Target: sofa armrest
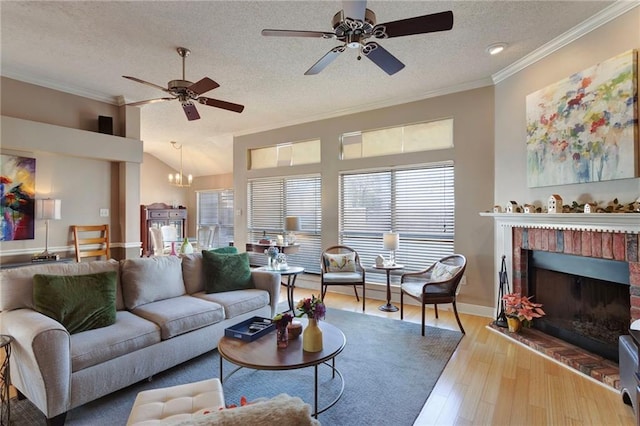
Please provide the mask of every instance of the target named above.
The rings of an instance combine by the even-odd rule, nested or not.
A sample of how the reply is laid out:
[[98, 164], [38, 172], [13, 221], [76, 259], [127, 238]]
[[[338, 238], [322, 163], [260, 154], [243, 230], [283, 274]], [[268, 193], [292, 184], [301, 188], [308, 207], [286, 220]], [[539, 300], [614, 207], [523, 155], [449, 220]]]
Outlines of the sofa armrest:
[[1, 332], [13, 337], [10, 365], [12, 383], [35, 405], [49, 418], [56, 416], [67, 411], [70, 406], [71, 376], [72, 371], [71, 360], [70, 336], [66, 329], [58, 322], [31, 309], [17, 309], [10, 311], [2, 312], [0, 316]]
[[270, 296], [271, 314], [272, 318], [276, 314], [280, 296], [281, 275], [276, 273], [252, 270], [252, 276], [255, 288], [264, 290], [269, 292]]

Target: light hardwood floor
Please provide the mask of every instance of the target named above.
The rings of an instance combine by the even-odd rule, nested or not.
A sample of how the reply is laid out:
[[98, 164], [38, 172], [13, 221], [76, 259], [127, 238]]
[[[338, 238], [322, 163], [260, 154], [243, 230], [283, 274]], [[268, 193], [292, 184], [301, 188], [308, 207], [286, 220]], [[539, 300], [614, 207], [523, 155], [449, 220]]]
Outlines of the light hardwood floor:
[[[466, 332], [430, 395], [415, 425], [630, 425], [635, 425], [635, 418], [631, 407], [624, 404], [619, 393], [508, 339], [486, 328], [490, 318], [461, 314], [461, 320]], [[361, 303], [357, 302], [354, 295], [328, 293], [325, 299], [327, 306], [361, 313]], [[452, 313], [443, 310], [444, 304], [439, 311], [440, 318], [436, 320], [433, 309], [427, 309], [427, 325], [458, 330], [457, 324]], [[378, 300], [366, 299], [366, 314], [399, 319], [399, 312], [391, 313], [383, 312], [376, 309], [382, 302]], [[420, 323], [420, 310], [419, 306], [405, 305], [404, 320]], [[319, 293], [296, 287], [295, 300]]]

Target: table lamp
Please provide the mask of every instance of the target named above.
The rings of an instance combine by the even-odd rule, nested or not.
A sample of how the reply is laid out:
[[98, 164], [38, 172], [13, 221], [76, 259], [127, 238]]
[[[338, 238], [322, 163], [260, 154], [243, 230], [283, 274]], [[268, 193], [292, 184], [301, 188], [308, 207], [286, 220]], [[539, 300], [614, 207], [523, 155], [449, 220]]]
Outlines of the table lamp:
[[395, 232], [390, 231], [383, 234], [383, 246], [385, 250], [390, 250], [390, 256], [389, 263], [391, 266], [395, 266], [395, 252], [399, 247], [399, 234]]
[[285, 223], [286, 239], [285, 244], [293, 244], [296, 242], [295, 231], [300, 231], [300, 221], [299, 217], [295, 216], [287, 216], [285, 219]]
[[61, 199], [35, 199], [36, 214], [36, 219], [45, 220], [46, 227], [45, 242], [45, 250], [41, 253], [33, 256], [33, 258], [37, 260], [57, 259], [59, 255], [48, 252], [49, 220], [61, 220]]

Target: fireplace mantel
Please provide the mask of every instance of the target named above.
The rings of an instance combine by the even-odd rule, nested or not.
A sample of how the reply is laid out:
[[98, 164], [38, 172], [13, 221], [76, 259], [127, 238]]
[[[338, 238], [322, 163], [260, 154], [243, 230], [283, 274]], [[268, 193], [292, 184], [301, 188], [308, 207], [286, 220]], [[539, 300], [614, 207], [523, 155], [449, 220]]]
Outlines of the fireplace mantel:
[[485, 213], [481, 212], [480, 216], [493, 217], [497, 225], [508, 227], [518, 227], [552, 229], [562, 229], [599, 232], [619, 232], [636, 234], [640, 233], [640, 214], [636, 213], [559, 213], [555, 214], [543, 213]]

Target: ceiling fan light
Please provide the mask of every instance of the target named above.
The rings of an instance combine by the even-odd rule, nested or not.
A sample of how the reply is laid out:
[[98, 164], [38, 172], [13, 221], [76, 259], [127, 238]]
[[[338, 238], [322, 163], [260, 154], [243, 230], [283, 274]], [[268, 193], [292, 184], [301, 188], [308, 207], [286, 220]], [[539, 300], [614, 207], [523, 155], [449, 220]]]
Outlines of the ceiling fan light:
[[501, 42], [497, 43], [496, 43], [489, 45], [486, 49], [486, 51], [491, 55], [495, 55], [500, 53], [507, 47], [507, 43]]

